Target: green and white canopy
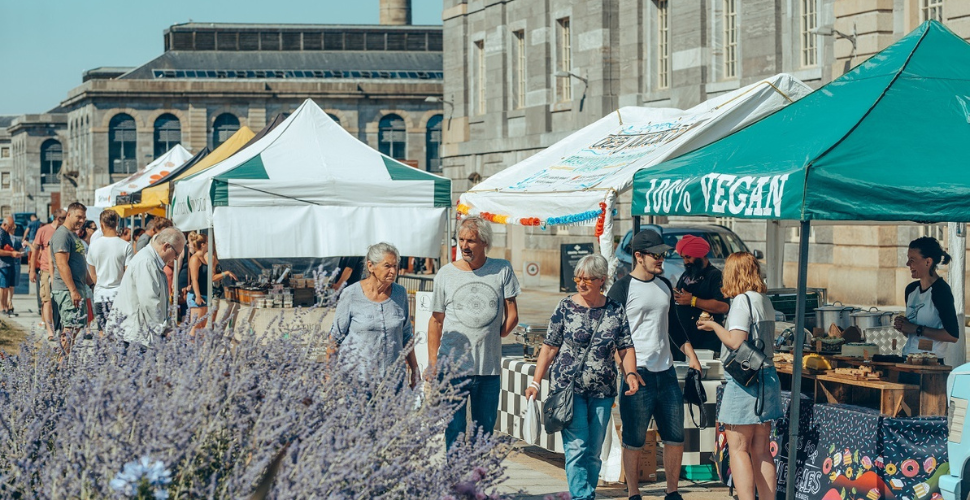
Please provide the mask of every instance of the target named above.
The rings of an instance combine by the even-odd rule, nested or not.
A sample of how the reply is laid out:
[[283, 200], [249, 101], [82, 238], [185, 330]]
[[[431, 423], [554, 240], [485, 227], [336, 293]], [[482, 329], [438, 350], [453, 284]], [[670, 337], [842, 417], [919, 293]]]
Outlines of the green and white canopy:
[[439, 256], [451, 200], [451, 184], [449, 179], [418, 170], [379, 153], [348, 133], [309, 98], [287, 119], [263, 138], [206, 171], [176, 183], [171, 206], [173, 222], [182, 230], [196, 230], [213, 227], [219, 255], [223, 258], [285, 258], [363, 255], [370, 244], [385, 241], [394, 244], [404, 256]]

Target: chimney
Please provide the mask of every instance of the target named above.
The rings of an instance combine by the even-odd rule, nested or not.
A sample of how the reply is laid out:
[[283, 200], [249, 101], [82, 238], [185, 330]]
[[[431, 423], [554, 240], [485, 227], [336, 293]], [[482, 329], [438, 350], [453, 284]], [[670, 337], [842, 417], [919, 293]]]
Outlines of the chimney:
[[411, 25], [411, 0], [380, 0], [380, 25]]

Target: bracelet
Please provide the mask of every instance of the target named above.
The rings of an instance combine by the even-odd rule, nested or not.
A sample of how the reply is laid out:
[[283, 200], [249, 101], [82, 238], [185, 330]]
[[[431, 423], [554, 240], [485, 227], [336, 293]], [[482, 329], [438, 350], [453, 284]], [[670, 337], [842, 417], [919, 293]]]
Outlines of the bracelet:
[[691, 300], [691, 305], [692, 307], [696, 307], [697, 297], [695, 296], [693, 296]]
[[534, 381], [530, 382], [529, 386], [538, 390], [542, 389], [541, 388], [541, 385], [537, 382], [533, 380]]
[[624, 376], [624, 378], [631, 375], [636, 375], [636, 373], [634, 372], [627, 372]]

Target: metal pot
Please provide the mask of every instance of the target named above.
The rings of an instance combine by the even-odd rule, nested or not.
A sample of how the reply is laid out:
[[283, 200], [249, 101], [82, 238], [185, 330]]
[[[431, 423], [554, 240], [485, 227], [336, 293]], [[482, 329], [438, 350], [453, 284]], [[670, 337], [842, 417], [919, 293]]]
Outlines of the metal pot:
[[815, 308], [816, 326], [827, 331], [830, 325], [834, 323], [840, 328], [844, 330], [850, 326], [851, 322], [850, 314], [855, 310], [853, 307], [844, 306], [841, 302], [837, 301], [833, 304], [825, 305]]
[[891, 325], [893, 312], [887, 311], [881, 311], [874, 307], [870, 307], [868, 311], [858, 311], [850, 313], [852, 324], [862, 330], [869, 328], [876, 328]]

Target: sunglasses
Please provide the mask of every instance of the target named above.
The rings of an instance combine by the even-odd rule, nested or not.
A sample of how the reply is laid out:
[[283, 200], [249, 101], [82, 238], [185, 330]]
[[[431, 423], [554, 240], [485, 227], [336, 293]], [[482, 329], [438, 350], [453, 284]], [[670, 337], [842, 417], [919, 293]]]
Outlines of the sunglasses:
[[661, 254], [649, 252], [638, 252], [639, 254], [643, 256], [648, 256], [654, 259], [655, 260], [661, 260], [665, 259], [665, 254]]
[[573, 280], [576, 284], [578, 284], [582, 283], [588, 286], [592, 284], [594, 280], [600, 279], [598, 278], [588, 278], [574, 277]]

